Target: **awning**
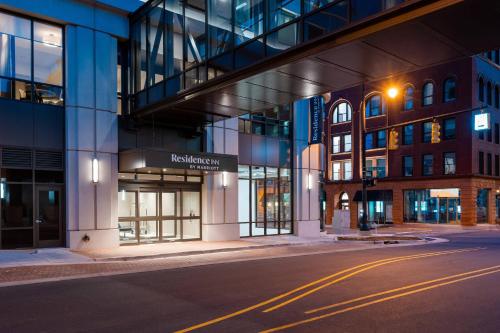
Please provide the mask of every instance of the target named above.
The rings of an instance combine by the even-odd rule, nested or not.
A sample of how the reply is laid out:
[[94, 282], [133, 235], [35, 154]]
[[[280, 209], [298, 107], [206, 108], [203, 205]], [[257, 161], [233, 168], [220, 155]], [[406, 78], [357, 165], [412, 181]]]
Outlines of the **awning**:
[[163, 149], [155, 148], [139, 148], [119, 152], [119, 172], [134, 172], [165, 173], [180, 173], [195, 174], [221, 172], [223, 171], [230, 172], [238, 172], [238, 156], [233, 155], [206, 153], [170, 152]]
[[[367, 201], [392, 201], [393, 199], [393, 194], [392, 190], [368, 190], [367, 193]], [[363, 200], [363, 195], [362, 191], [357, 191], [354, 196], [353, 201], [357, 201], [359, 202]]]

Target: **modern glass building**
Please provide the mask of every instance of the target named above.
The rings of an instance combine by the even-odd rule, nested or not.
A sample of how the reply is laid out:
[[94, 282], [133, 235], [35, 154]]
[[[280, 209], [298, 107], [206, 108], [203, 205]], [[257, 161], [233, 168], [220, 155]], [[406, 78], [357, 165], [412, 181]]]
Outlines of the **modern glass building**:
[[[498, 20], [483, 19], [495, 14], [493, 1], [481, 7], [468, 0], [458, 3], [418, 0], [340, 0], [328, 1], [306, 0], [161, 0], [37, 1], [1, 0], [0, 11], [0, 249], [64, 246], [80, 250], [146, 243], [197, 240], [212, 241], [287, 234], [308, 237], [319, 237], [321, 216], [320, 191], [323, 181], [324, 145], [310, 142], [309, 98], [360, 84], [366, 78], [374, 79], [462, 56], [463, 51], [493, 49], [494, 39], [466, 37], [475, 33], [451, 31], [465, 37], [460, 49], [450, 49], [448, 27], [462, 26], [463, 11], [477, 34], [497, 29]], [[334, 165], [336, 177], [353, 177], [354, 166], [346, 158]], [[432, 43], [435, 56], [430, 60], [412, 50]], [[338, 149], [351, 149], [357, 142], [344, 135], [335, 142]], [[355, 106], [345, 106], [337, 112], [340, 119], [357, 115]], [[386, 159], [371, 159], [373, 171], [384, 174]], [[387, 138], [373, 134], [373, 144], [380, 144]], [[403, 35], [412, 47], [401, 48]], [[375, 214], [389, 206], [374, 205]], [[440, 31], [440, 35], [429, 35], [427, 30]], [[378, 109], [375, 102], [370, 112]]]

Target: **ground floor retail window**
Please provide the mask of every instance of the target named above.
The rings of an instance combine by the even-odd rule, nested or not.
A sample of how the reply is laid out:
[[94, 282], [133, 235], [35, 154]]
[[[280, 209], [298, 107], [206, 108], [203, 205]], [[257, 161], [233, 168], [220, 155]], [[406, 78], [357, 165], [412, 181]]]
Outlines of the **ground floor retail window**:
[[[393, 219], [392, 218], [392, 201], [367, 201], [367, 221], [370, 223], [381, 224], [392, 223]], [[362, 203], [360, 201], [358, 204], [358, 213], [359, 221], [361, 220], [363, 209]]]
[[162, 184], [149, 184], [145, 185], [131, 184], [120, 184], [118, 206], [120, 243], [125, 244], [150, 243], [166, 241], [189, 240], [201, 239], [201, 189], [191, 186], [191, 188], [172, 188], [166, 183]]
[[239, 165], [238, 194], [238, 219], [240, 227], [240, 237], [286, 234], [292, 233], [292, 186], [290, 169], [256, 166], [249, 166]]
[[451, 188], [447, 189], [435, 189], [413, 190], [404, 190], [404, 222], [438, 223], [447, 224], [447, 223], [456, 224], [460, 223], [461, 217], [460, 192], [458, 188]]
[[488, 213], [489, 199], [488, 201], [489, 193], [490, 189], [479, 189], [477, 193], [476, 207], [477, 223], [488, 223]]

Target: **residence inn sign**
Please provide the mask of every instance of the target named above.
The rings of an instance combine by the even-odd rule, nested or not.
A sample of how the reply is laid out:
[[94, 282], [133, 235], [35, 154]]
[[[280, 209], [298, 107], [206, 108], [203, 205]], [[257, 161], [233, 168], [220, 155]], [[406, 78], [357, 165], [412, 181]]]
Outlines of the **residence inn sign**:
[[238, 157], [235, 155], [231, 155], [207, 153], [191, 153], [169, 152], [162, 149], [151, 148], [145, 149], [135, 149], [124, 151], [120, 153], [120, 171], [123, 172], [145, 169], [180, 169], [196, 171], [211, 171], [216, 172], [221, 171], [234, 172], [238, 172]]

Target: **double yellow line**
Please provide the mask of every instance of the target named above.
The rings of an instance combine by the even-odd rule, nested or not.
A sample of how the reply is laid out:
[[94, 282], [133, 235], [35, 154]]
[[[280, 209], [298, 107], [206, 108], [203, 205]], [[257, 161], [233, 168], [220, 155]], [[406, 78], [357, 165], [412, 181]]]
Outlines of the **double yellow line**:
[[318, 285], [333, 278], [340, 276], [341, 277], [318, 286], [290, 299], [264, 310], [264, 312], [269, 312], [273, 311], [307, 296], [333, 284], [337, 283], [350, 277], [361, 273], [367, 270], [391, 263], [414, 259], [424, 258], [451, 254], [475, 251], [483, 249], [479, 247], [474, 248], [467, 248], [454, 250], [433, 252], [405, 256], [395, 257], [379, 260], [351, 267], [301, 286], [289, 291], [264, 301], [229, 314], [174, 332], [181, 333], [189, 332], [212, 325], [237, 316], [241, 315], [270, 304], [314, 286]]
[[394, 289], [376, 293], [318, 308], [306, 311], [305, 314], [311, 314], [333, 308], [384, 295], [394, 293], [398, 291], [406, 290], [425, 285], [431, 285], [425, 287], [416, 289], [371, 301], [314, 317], [299, 321], [262, 331], [259, 333], [268, 333], [280, 331], [309, 323], [351, 311], [369, 306], [375, 304], [384, 302], [403, 297], [444, 286], [500, 272], [500, 265], [490, 267], [462, 273], [422, 282]]

